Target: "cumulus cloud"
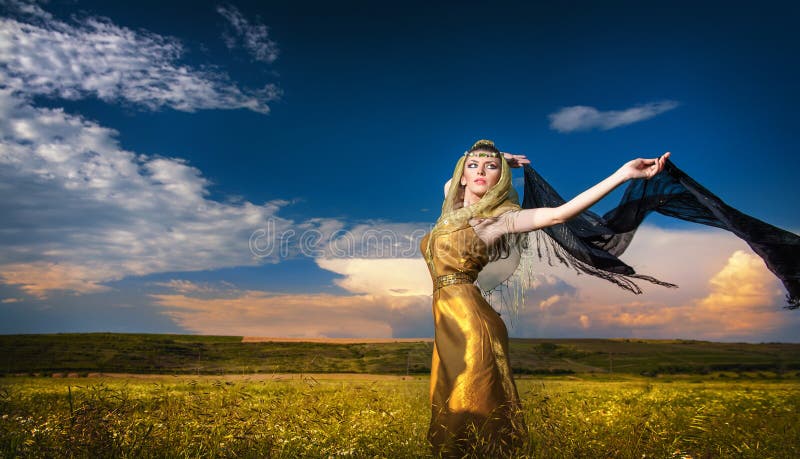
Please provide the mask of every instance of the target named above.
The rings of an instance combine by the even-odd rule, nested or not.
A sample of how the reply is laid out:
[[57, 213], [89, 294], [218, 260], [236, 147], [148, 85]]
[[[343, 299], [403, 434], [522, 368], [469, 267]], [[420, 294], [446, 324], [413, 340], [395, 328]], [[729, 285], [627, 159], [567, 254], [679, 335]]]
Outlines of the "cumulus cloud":
[[210, 181], [184, 159], [137, 154], [120, 148], [115, 131], [60, 109], [38, 108], [7, 90], [0, 90], [0, 212], [3, 216], [3, 237], [0, 241], [0, 277], [6, 283], [18, 285], [32, 296], [45, 297], [48, 291], [62, 289], [82, 293], [106, 290], [102, 283], [130, 276], [169, 271], [191, 271], [279, 262], [281, 255], [278, 251], [254, 254], [248, 243], [254, 231], [269, 222], [277, 232], [286, 232], [300, 226], [309, 229], [339, 227], [340, 223], [332, 220], [318, 219], [297, 223], [276, 215], [289, 201], [276, 200], [258, 204], [247, 202], [232, 204], [208, 199]]
[[[186, 293], [150, 294], [154, 301], [165, 309], [165, 313], [183, 328], [197, 333], [212, 334], [284, 337], [355, 337], [376, 338], [423, 337], [432, 335], [430, 296], [379, 296], [368, 294], [339, 295], [323, 294], [279, 294], [266, 291], [244, 290], [233, 292], [226, 290], [224, 299], [206, 295], [202, 298]], [[203, 290], [202, 286], [188, 290]], [[183, 280], [182, 284], [185, 290], [187, 282]]]
[[67, 99], [76, 99], [92, 96], [108, 102], [124, 102], [154, 110], [164, 107], [190, 112], [202, 109], [247, 109], [261, 113], [269, 113], [269, 103], [281, 97], [281, 89], [272, 83], [258, 89], [239, 88], [224, 72], [210, 68], [199, 69], [179, 63], [186, 51], [179, 39], [159, 35], [145, 30], [134, 30], [116, 25], [110, 19], [99, 17], [74, 18], [69, 22], [57, 19], [36, 5], [10, 1], [6, 6], [17, 16], [0, 18], [0, 85], [24, 95], [42, 95]]
[[[603, 280], [576, 273], [559, 265], [541, 267], [566, 285], [574, 287], [574, 293], [562, 294], [564, 287], [554, 283], [550, 288], [539, 288], [526, 292], [526, 305], [511, 335], [523, 337], [628, 337], [758, 341], [778, 337], [785, 340], [800, 324], [800, 315], [782, 308], [785, 293], [780, 282], [742, 240], [727, 232], [716, 229], [667, 229], [645, 224], [640, 227], [634, 241], [622, 258], [640, 272], [678, 284], [679, 289], [669, 289], [638, 281], [644, 291], [643, 295], [633, 295]], [[562, 297], [557, 301], [552, 300], [557, 295]]]
[[708, 323], [718, 324], [716, 336], [737, 335], [755, 331], [768, 332], [778, 327], [783, 321], [782, 314], [776, 314], [775, 304], [781, 301], [784, 296], [783, 290], [773, 274], [767, 270], [762, 260], [754, 254], [739, 249], [731, 255], [724, 268], [710, 279], [710, 293], [705, 297], [697, 301], [687, 312], [691, 323], [697, 325]]
[[[408, 235], [416, 231], [417, 225], [407, 224], [389, 225], [384, 226], [358, 225], [351, 231], [339, 235], [339, 244], [345, 236], [349, 244], [356, 241], [348, 251], [340, 244], [337, 249], [343, 256], [339, 258], [321, 257], [314, 259], [319, 267], [342, 276], [333, 282], [348, 293], [338, 295], [324, 294], [278, 294], [267, 291], [238, 291], [178, 280], [158, 284], [176, 293], [152, 295], [157, 304], [182, 327], [196, 332], [242, 335], [292, 337], [360, 337], [379, 338], [432, 336], [431, 295], [432, 287], [426, 264], [420, 255], [410, 258], [397, 258], [404, 251], [388, 252], [398, 240], [413, 239]], [[347, 257], [355, 253], [365, 254], [369, 257]], [[376, 257], [381, 252], [388, 258]]]
[[[177, 39], [120, 27], [106, 18], [88, 17], [60, 21], [34, 3], [5, 2], [15, 16], [0, 19], [0, 211], [4, 217], [0, 256], [0, 280], [32, 298], [46, 300], [57, 292], [79, 294], [108, 292], [109, 281], [161, 272], [203, 270], [278, 262], [284, 257], [304, 256], [317, 257], [319, 266], [343, 276], [337, 283], [349, 294], [277, 294], [239, 289], [231, 283], [201, 284], [178, 279], [148, 284], [169, 292], [149, 296], [179, 325], [194, 332], [292, 336], [429, 336], [432, 332], [430, 317], [430, 282], [422, 259], [413, 259], [425, 229], [415, 225], [369, 221], [344, 232], [342, 221], [317, 218], [296, 222], [278, 217], [277, 212], [290, 201], [279, 199], [258, 205], [245, 201], [235, 205], [208, 199], [210, 181], [184, 158], [139, 154], [121, 149], [116, 131], [62, 109], [35, 107], [32, 95], [73, 99], [96, 97], [109, 102], [129, 103], [152, 109], [167, 107], [188, 111], [210, 108], [246, 108], [265, 113], [280, 91], [272, 85], [256, 92], [240, 89], [222, 72], [179, 65], [185, 50]], [[265, 26], [249, 22], [233, 7], [219, 9], [234, 29], [231, 44], [241, 43], [258, 61], [273, 62], [279, 53]], [[27, 299], [7, 298], [2, 303], [16, 303]]]
[[620, 307], [603, 309], [599, 315], [604, 327], [620, 326], [665, 337], [702, 337], [706, 339], [749, 339], [773, 333], [784, 325], [786, 320], [794, 318], [793, 313], [780, 309], [780, 304], [784, 295], [779, 283], [757, 255], [744, 250], [736, 250], [730, 255], [722, 269], [705, 282], [706, 292], [699, 292], [700, 296], [684, 303], [663, 304], [654, 302], [644, 303], [631, 302]]
[[369, 258], [320, 258], [316, 260], [319, 267], [344, 276], [335, 283], [347, 291], [343, 294], [290, 294], [256, 290], [238, 290], [230, 284], [219, 286], [176, 280], [157, 284], [170, 289], [170, 293], [150, 295], [180, 327], [199, 333], [285, 337], [362, 337], [375, 338], [432, 337], [431, 294], [431, 282], [423, 259], [395, 258], [391, 259]]
[[[283, 259], [300, 256], [319, 258], [323, 268], [348, 276], [353, 273], [371, 273], [372, 277], [353, 276], [341, 281], [343, 287], [361, 291], [378, 284], [384, 293], [417, 295], [430, 283], [416, 246], [427, 227], [410, 223], [396, 224], [381, 222], [361, 223], [344, 232], [344, 223], [334, 219], [313, 218], [298, 222], [279, 217], [278, 211], [290, 202], [281, 198], [258, 205], [246, 201], [234, 204], [208, 199], [210, 180], [183, 158], [143, 155], [121, 149], [115, 131], [60, 109], [38, 108], [8, 89], [0, 91], [0, 210], [3, 216], [4, 239], [0, 240], [0, 279], [38, 298], [45, 298], [54, 289], [81, 293], [95, 293], [109, 289], [103, 284], [124, 278], [162, 272], [204, 270], [278, 262]], [[401, 258], [392, 264], [380, 258]], [[375, 258], [374, 265], [361, 260]]]
[[548, 308], [555, 304], [561, 299], [561, 295], [551, 295], [551, 296], [544, 300], [539, 302], [539, 308], [543, 310]]
[[[680, 289], [668, 289], [643, 283], [644, 295], [633, 295], [605, 281], [571, 271], [559, 266], [539, 265], [533, 284], [534, 288], [526, 292], [526, 305], [517, 318], [504, 314], [512, 337], [621, 337], [678, 338], [755, 341], [785, 336], [800, 325], [798, 316], [780, 308], [783, 293], [779, 282], [741, 240], [720, 230], [692, 229], [665, 229], [643, 224], [624, 258], [640, 271], [679, 284]], [[195, 332], [264, 336], [309, 337], [430, 337], [433, 333], [430, 307], [431, 287], [427, 271], [421, 259], [391, 258], [318, 258], [317, 266], [343, 276], [334, 282], [348, 292], [340, 295], [320, 294], [290, 294], [251, 290], [240, 291], [230, 286], [211, 286], [182, 281], [162, 283], [171, 293], [152, 295], [156, 302], [182, 327]], [[503, 301], [494, 297], [493, 306], [503, 312]]]
[[[199, 333], [285, 337], [363, 337], [376, 338], [433, 337], [431, 282], [424, 260], [418, 259], [395, 258], [387, 259], [374, 258], [334, 259], [321, 258], [316, 260], [318, 266], [344, 277], [334, 282], [347, 292], [343, 294], [291, 294], [254, 290], [238, 290], [176, 280], [159, 284], [173, 292], [150, 295], [180, 327]], [[535, 283], [544, 291], [565, 289], [569, 297], [571, 288], [562, 286], [555, 277], [537, 274]]]
[[663, 101], [640, 105], [622, 110], [601, 111], [591, 106], [572, 106], [562, 108], [556, 112], [548, 115], [550, 122], [550, 128], [562, 133], [595, 129], [606, 130], [631, 124], [655, 117], [660, 114], [673, 109], [680, 105], [675, 101]]
[[[137, 154], [120, 148], [116, 131], [62, 110], [36, 107], [7, 89], [0, 92], [0, 212], [3, 216], [4, 237], [0, 241], [0, 280], [38, 298], [46, 298], [51, 291], [62, 290], [79, 294], [107, 291], [106, 283], [128, 277], [162, 272], [208, 270], [238, 266], [252, 266], [305, 256], [318, 259], [321, 267], [345, 276], [339, 285], [354, 292], [411, 296], [429, 292], [430, 281], [418, 252], [418, 243], [427, 228], [419, 224], [378, 222], [360, 223], [345, 231], [345, 223], [334, 219], [313, 218], [299, 222], [280, 217], [277, 212], [290, 202], [279, 198], [259, 205], [245, 201], [234, 204], [209, 199], [210, 180], [183, 158]], [[185, 294], [188, 288], [177, 284], [169, 286]]]
[[33, 18], [43, 19], [47, 20], [52, 19], [52, 15], [41, 8], [36, 2], [36, 0], [0, 0], [0, 6], [7, 10], [7, 11]]
[[221, 5], [217, 7], [217, 12], [225, 18], [232, 29], [232, 33], [227, 31], [223, 34], [223, 40], [228, 48], [232, 49], [241, 44], [256, 61], [271, 63], [277, 59], [279, 52], [277, 44], [269, 38], [269, 30], [267, 26], [257, 23], [252, 23], [246, 19], [242, 13], [235, 7], [231, 5]]
[[316, 259], [317, 264], [322, 268], [344, 276], [344, 278], [336, 281], [337, 285], [351, 292], [389, 296], [408, 296], [429, 295], [432, 289], [432, 283], [425, 262], [421, 257], [402, 259]]

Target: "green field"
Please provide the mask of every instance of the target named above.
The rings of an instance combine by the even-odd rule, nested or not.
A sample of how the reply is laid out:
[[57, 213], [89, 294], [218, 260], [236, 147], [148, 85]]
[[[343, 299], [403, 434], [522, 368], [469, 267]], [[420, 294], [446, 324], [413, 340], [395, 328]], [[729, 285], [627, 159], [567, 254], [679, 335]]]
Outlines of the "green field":
[[[243, 343], [240, 337], [98, 333], [94, 334], [0, 335], [0, 441], [0, 457], [430, 457], [425, 437], [429, 420], [428, 388], [431, 342], [341, 344], [292, 342]], [[518, 457], [613, 458], [800, 457], [800, 344], [757, 344], [667, 340], [551, 340], [511, 339], [511, 358], [531, 435]]]
[[[104, 378], [54, 378], [8, 377], [0, 379], [0, 457], [376, 457], [385, 458], [430, 457], [425, 435], [429, 418], [427, 376], [366, 379], [337, 379], [306, 375], [288, 379], [179, 376]], [[800, 383], [788, 380], [713, 380], [698, 376], [668, 379], [598, 376], [517, 379], [531, 436], [518, 457], [597, 458], [698, 458], [715, 457], [789, 458], [800, 457]]]
[[[91, 333], [87, 334], [18, 335], [0, 335], [0, 374], [49, 375], [56, 373], [88, 373], [207, 374], [335, 373], [406, 374], [426, 374], [430, 372], [432, 346], [430, 342], [380, 343], [354, 344], [287, 342], [243, 343], [241, 337]], [[641, 375], [732, 373], [795, 376], [800, 372], [800, 344], [770, 343], [758, 344], [673, 340], [542, 339], [510, 339], [510, 357], [515, 374], [543, 374], [619, 373]]]

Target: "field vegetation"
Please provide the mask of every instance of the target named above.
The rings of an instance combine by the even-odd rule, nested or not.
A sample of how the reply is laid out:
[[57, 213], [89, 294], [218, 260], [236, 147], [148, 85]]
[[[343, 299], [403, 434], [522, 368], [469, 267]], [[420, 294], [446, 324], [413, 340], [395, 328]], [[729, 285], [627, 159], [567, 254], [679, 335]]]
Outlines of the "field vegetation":
[[[171, 376], [106, 378], [50, 378], [8, 377], [0, 385], [0, 457], [373, 457], [386, 458], [431, 457], [425, 438], [429, 417], [427, 394], [428, 377], [418, 376], [375, 379], [334, 378], [324, 375], [299, 375], [291, 379]], [[667, 379], [639, 378], [571, 378], [517, 379], [531, 436], [516, 457], [607, 458], [800, 457], [800, 385], [793, 381], [775, 380], [718, 381], [702, 377]]]
[[[431, 342], [243, 342], [241, 337], [112, 334], [0, 335], [0, 457], [355, 457], [386, 458], [431, 457], [425, 436], [430, 418], [428, 395]], [[756, 344], [666, 340], [511, 340], [511, 358], [530, 436], [515, 457], [576, 458], [800, 458], [800, 345], [772, 343]]]
[[[414, 342], [357, 343], [323, 342], [243, 342], [241, 337], [221, 336], [91, 333], [87, 334], [0, 335], [0, 374], [86, 374], [90, 373], [201, 374], [326, 373], [413, 374], [429, 374], [432, 349], [431, 340]], [[706, 374], [714, 372], [766, 372], [791, 375], [800, 371], [800, 344], [773, 343], [751, 344], [679, 340], [581, 339], [510, 339], [510, 356], [515, 374], [621, 373], [653, 376], [667, 374]]]

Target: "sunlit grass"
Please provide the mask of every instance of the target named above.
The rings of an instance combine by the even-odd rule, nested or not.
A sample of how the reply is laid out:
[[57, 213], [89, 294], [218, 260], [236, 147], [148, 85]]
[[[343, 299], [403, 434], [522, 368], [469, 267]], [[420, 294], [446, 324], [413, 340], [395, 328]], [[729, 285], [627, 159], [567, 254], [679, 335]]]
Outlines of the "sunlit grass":
[[525, 405], [530, 417], [532, 446], [529, 451], [535, 456], [586, 457], [800, 457], [800, 417], [797, 412], [800, 400], [800, 387], [797, 383], [777, 384], [749, 382], [683, 382], [665, 383], [644, 381], [618, 382], [543, 382], [526, 384]]
[[[425, 435], [429, 419], [427, 377], [372, 381], [351, 379], [237, 380], [184, 376], [153, 379], [115, 378], [3, 378], [0, 382], [0, 457], [208, 457], [430, 457]], [[800, 384], [796, 381], [663, 381], [634, 378], [620, 381], [545, 379], [523, 379], [517, 380], [531, 437], [518, 457], [661, 457], [800, 457]]]

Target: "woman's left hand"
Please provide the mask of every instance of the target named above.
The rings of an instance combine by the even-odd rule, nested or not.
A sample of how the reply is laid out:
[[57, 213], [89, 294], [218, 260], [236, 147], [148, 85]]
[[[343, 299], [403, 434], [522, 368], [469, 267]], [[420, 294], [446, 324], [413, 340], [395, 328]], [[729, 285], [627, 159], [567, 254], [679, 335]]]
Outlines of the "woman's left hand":
[[508, 164], [512, 168], [516, 168], [521, 167], [525, 164], [530, 164], [530, 160], [527, 159], [525, 155], [515, 155], [507, 152], [503, 152], [504, 157]]
[[666, 160], [670, 156], [670, 152], [667, 152], [659, 158], [647, 159], [638, 158], [630, 161], [622, 166], [621, 170], [625, 175], [629, 179], [643, 178], [647, 179], [651, 178], [663, 170]]

